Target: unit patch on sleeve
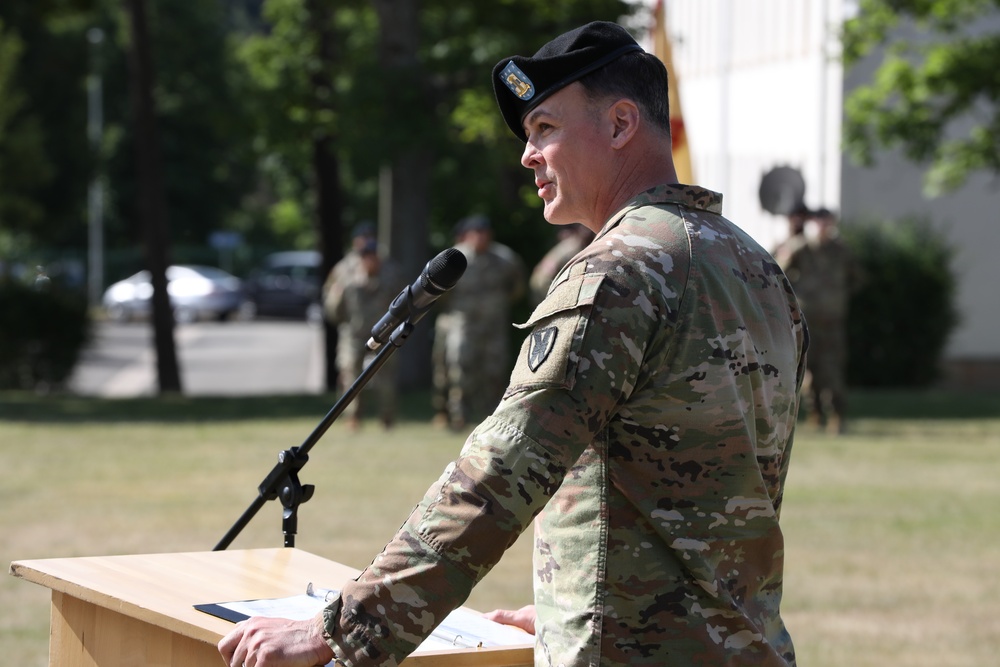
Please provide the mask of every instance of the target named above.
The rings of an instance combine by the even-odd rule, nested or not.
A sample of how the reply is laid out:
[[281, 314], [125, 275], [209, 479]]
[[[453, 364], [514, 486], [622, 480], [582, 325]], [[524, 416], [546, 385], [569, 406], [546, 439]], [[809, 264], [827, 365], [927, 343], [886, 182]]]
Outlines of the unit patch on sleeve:
[[545, 361], [554, 348], [558, 332], [558, 328], [554, 326], [550, 326], [531, 331], [527, 354], [527, 363], [530, 370], [534, 373]]
[[517, 328], [532, 330], [524, 339], [504, 398], [529, 390], [545, 387], [573, 388], [580, 352], [573, 346], [579, 346], [584, 337], [595, 297], [603, 280], [603, 274], [593, 275], [582, 274], [585, 264], [580, 264], [580, 275], [573, 275], [553, 288], [524, 324], [515, 324]]

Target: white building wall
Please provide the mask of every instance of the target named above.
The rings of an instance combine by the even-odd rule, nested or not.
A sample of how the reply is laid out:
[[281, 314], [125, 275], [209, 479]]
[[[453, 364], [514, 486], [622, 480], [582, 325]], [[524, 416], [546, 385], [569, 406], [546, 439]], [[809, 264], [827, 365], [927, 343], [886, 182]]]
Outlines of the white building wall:
[[669, 0], [666, 6], [683, 111], [693, 158], [695, 178], [700, 185], [724, 192], [724, 213], [769, 249], [785, 237], [785, 220], [763, 211], [758, 200], [761, 177], [775, 166], [790, 166], [801, 170], [807, 185], [806, 204], [837, 208], [840, 194], [840, 67], [829, 47], [836, 44], [828, 16], [839, 0]]
[[806, 205], [836, 209], [846, 221], [873, 216], [897, 218], [915, 213], [930, 218], [955, 245], [962, 322], [947, 347], [946, 356], [955, 366], [1000, 367], [1000, 228], [1000, 187], [995, 179], [977, 175], [959, 193], [935, 199], [924, 198], [921, 188], [922, 169], [888, 153], [871, 169], [858, 168], [841, 156], [842, 93], [867, 79], [874, 65], [857, 66], [846, 80], [839, 62], [839, 28], [846, 14], [856, 10], [852, 0], [666, 0], [668, 28], [697, 183], [724, 193], [724, 213], [769, 249], [785, 237], [785, 221], [762, 210], [758, 194], [761, 177], [773, 167], [785, 165], [800, 169], [806, 182]]

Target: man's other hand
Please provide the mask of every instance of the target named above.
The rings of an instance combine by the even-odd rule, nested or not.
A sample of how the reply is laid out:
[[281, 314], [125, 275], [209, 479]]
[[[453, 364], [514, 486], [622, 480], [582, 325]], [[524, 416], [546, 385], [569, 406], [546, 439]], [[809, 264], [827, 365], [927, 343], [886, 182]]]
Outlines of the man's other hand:
[[517, 610], [506, 610], [500, 609], [491, 611], [484, 614], [487, 619], [506, 625], [517, 627], [533, 635], [535, 634], [535, 630], [536, 612], [534, 604], [523, 607]]
[[334, 658], [333, 651], [323, 638], [322, 613], [313, 619], [300, 621], [276, 618], [254, 617], [236, 624], [235, 628], [219, 642], [218, 648], [229, 667], [313, 667], [326, 664]]

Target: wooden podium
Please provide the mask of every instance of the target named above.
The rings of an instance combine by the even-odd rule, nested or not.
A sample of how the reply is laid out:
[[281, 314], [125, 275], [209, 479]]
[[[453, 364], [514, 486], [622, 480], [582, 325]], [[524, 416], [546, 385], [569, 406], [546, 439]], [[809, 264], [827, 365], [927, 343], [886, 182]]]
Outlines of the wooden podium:
[[[195, 604], [280, 597], [301, 594], [310, 580], [318, 586], [336, 588], [358, 574], [356, 570], [295, 548], [246, 550], [13, 561], [10, 568], [11, 575], [51, 588], [50, 666], [57, 667], [221, 667], [224, 663], [216, 648], [218, 641], [232, 629], [232, 623], [194, 609]], [[415, 653], [403, 663], [408, 667], [442, 667], [473, 666], [477, 667], [532, 666], [534, 649], [529, 641], [525, 646], [438, 651]]]

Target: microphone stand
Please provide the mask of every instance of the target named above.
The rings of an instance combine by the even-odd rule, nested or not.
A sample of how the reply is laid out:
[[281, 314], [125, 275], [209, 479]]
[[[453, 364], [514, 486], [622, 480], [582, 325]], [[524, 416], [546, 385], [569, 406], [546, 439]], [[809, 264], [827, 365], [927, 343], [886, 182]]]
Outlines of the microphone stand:
[[413, 330], [414, 325], [408, 320], [400, 324], [387, 342], [301, 445], [278, 452], [278, 462], [258, 486], [258, 495], [212, 551], [225, 550], [253, 518], [266, 502], [279, 498], [284, 509], [282, 524], [285, 547], [294, 547], [297, 524], [298, 506], [311, 498], [315, 489], [314, 485], [304, 485], [299, 482], [298, 473], [308, 461], [308, 452], [315, 445], [350, 402], [354, 400], [371, 378], [385, 363], [390, 355], [403, 343]]

